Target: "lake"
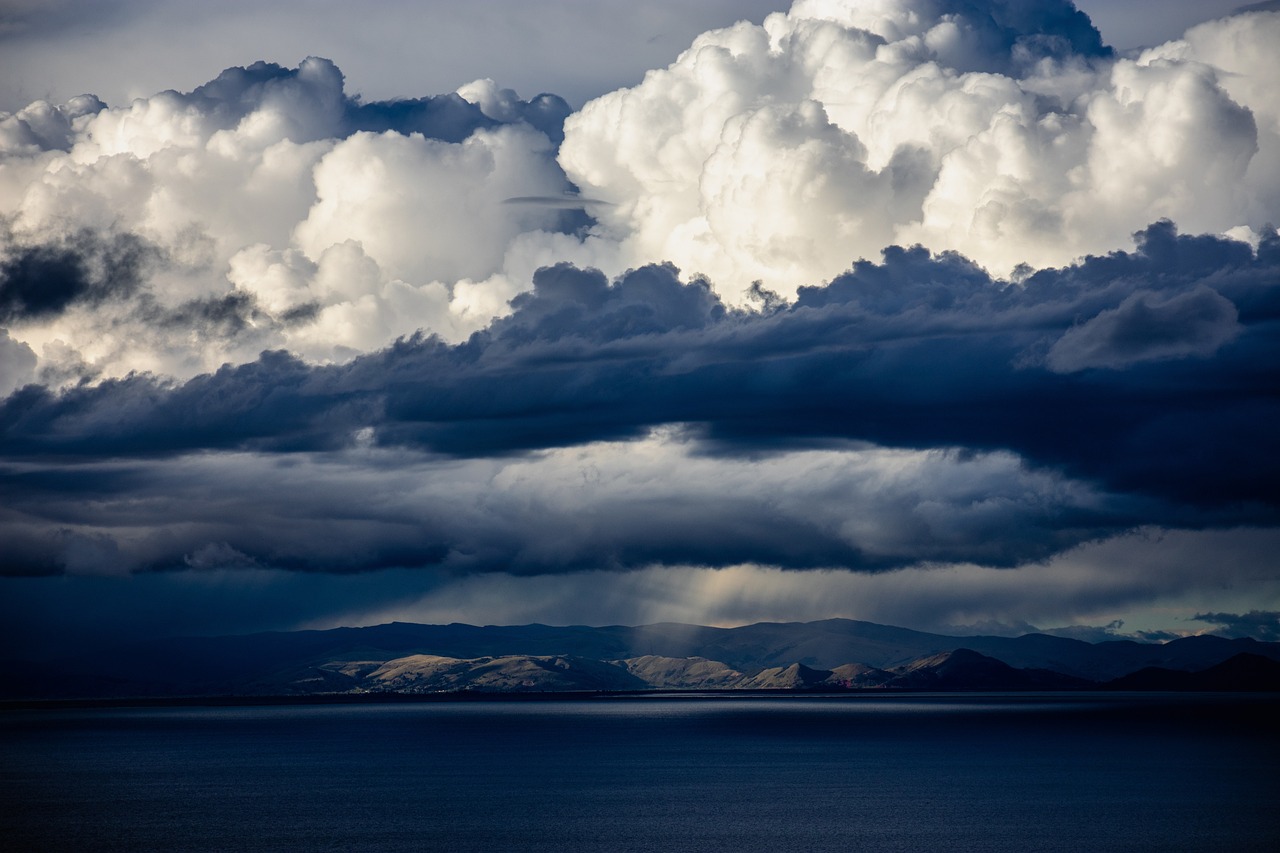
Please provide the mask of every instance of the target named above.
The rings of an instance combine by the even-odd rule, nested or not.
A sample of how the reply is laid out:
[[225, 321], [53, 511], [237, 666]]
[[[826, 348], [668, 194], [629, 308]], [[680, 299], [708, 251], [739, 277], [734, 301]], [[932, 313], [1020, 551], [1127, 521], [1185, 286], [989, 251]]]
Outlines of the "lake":
[[100, 851], [470, 850], [499, 851], [883, 851], [1280, 850], [1280, 697], [1063, 694], [876, 696], [669, 696], [541, 701], [467, 701], [388, 704], [0, 710], [0, 836], [4, 849]]

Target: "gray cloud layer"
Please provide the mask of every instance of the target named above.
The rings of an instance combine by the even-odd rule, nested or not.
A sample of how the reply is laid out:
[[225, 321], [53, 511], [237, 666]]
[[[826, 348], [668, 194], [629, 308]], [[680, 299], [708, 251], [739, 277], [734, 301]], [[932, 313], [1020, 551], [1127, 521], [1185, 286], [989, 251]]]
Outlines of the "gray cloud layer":
[[[404, 564], [528, 572], [670, 564], [883, 568], [934, 560], [1012, 565], [1141, 524], [1197, 526], [1275, 523], [1280, 503], [1276, 416], [1279, 237], [1270, 233], [1257, 250], [1220, 238], [1178, 236], [1168, 222], [1138, 234], [1138, 249], [1035, 274], [1019, 285], [998, 282], [959, 255], [899, 249], [762, 312], [727, 309], [705, 283], [682, 284], [673, 267], [642, 267], [610, 283], [598, 272], [562, 265], [541, 270], [507, 316], [457, 346], [419, 336], [340, 366], [309, 366], [281, 351], [177, 385], [140, 375], [57, 392], [32, 384], [0, 404], [10, 573], [200, 565], [202, 560], [342, 571]], [[1138, 351], [1117, 327], [1149, 321], [1152, 312], [1170, 315]]]
[[1280, 641], [1280, 612], [1254, 610], [1244, 614], [1224, 613], [1203, 613], [1193, 616], [1195, 620], [1215, 626], [1215, 633], [1230, 637], [1253, 637], [1260, 640], [1272, 642]]

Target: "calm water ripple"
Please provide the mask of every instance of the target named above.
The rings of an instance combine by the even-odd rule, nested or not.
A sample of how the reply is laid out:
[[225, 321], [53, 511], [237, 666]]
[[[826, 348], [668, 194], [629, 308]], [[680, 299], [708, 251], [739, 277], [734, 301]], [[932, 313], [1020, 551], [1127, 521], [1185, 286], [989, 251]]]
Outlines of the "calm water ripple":
[[700, 698], [676, 697], [566, 701], [0, 711], [0, 841], [9, 850], [164, 851], [408, 850], [651, 851], [987, 850], [991, 851], [1164, 850], [1280, 850], [1278, 697], [1014, 696]]

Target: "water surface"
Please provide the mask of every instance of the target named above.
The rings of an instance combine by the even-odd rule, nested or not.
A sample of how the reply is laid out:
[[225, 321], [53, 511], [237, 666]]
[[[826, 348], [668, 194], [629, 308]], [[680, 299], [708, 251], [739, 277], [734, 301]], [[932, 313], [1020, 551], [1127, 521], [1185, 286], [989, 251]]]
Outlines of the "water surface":
[[1060, 695], [995, 696], [652, 698], [399, 704], [85, 709], [0, 712], [0, 839], [13, 850], [420, 850], [640, 851], [975, 850], [1280, 850], [1278, 698]]

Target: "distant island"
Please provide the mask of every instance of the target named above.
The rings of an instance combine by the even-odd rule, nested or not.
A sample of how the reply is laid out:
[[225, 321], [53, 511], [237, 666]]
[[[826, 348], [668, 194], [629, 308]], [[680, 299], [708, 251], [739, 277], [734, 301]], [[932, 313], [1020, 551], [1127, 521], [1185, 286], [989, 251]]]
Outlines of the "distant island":
[[179, 637], [92, 650], [70, 659], [51, 661], [12, 660], [0, 662], [4, 675], [0, 698], [8, 702], [223, 697], [323, 697], [603, 693], [647, 691], [803, 691], [807, 692], [1156, 690], [1161, 691], [1280, 691], [1280, 644], [1209, 636], [1188, 637], [1160, 644], [1128, 641], [1089, 642], [1040, 634], [1015, 637], [941, 635], [853, 620], [833, 619], [806, 623], [763, 623], [730, 629], [669, 623], [633, 627], [429, 625], [394, 623], [370, 627], [213, 637]]

